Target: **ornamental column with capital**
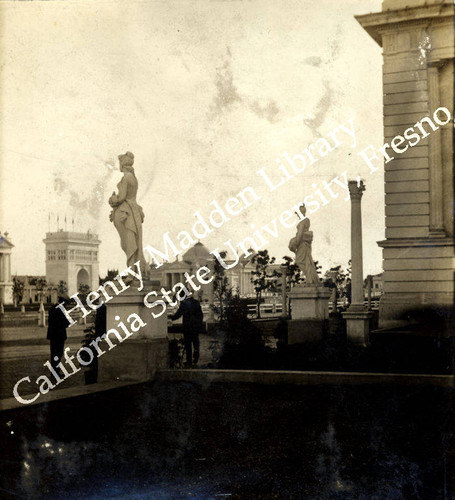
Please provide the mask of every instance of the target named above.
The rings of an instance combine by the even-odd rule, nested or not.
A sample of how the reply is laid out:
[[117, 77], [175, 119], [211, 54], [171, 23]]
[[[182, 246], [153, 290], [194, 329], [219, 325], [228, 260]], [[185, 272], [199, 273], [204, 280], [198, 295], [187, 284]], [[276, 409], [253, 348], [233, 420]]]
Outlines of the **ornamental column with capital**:
[[349, 181], [348, 186], [350, 194], [351, 206], [351, 307], [361, 306], [362, 311], [364, 308], [363, 277], [363, 261], [362, 230], [361, 201], [365, 187], [362, 180], [359, 184], [355, 181]]
[[351, 203], [351, 303], [349, 308], [343, 315], [347, 322], [347, 333], [348, 341], [364, 344], [368, 343], [369, 329], [369, 325], [372, 313], [368, 312], [364, 305], [363, 274], [362, 224], [361, 209], [361, 201], [365, 188], [364, 181], [348, 181]]

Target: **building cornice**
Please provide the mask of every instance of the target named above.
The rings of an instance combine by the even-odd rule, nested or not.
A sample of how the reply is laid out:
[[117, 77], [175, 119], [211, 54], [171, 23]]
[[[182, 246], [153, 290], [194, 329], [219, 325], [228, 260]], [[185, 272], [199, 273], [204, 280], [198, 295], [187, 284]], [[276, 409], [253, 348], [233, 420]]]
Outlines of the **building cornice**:
[[41, 240], [46, 244], [60, 244], [64, 243], [65, 244], [73, 244], [83, 246], [92, 245], [92, 246], [101, 244], [101, 240], [95, 239], [85, 240], [68, 238], [62, 239], [55, 239], [57, 238], [47, 239], [48, 238]]
[[453, 4], [434, 4], [395, 10], [388, 10], [384, 12], [366, 14], [354, 16], [359, 23], [378, 44], [382, 47], [382, 31], [387, 27], [394, 24], [400, 25], [405, 24], [415, 24], [434, 19], [440, 19], [445, 17], [449, 18], [454, 16], [455, 9]]
[[427, 238], [403, 238], [389, 239], [377, 242], [378, 246], [382, 248], [392, 248], [415, 247], [455, 246], [455, 241], [453, 238], [429, 237]]

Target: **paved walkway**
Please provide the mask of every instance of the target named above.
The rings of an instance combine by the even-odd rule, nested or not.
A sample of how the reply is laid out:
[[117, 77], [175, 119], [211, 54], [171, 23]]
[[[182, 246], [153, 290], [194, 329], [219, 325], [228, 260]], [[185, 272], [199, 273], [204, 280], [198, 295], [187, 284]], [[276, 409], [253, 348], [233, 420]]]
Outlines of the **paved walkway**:
[[[31, 326], [2, 326], [0, 329], [0, 348], [2, 345], [11, 345], [12, 343], [16, 343], [16, 345], [25, 343], [32, 344], [44, 344], [48, 345], [48, 340], [46, 339], [47, 333], [47, 327]], [[83, 330], [88, 326], [84, 325], [75, 325], [72, 327], [67, 329], [67, 335], [69, 340], [74, 339], [80, 341], [84, 335]]]
[[[42, 327], [34, 326], [32, 327], [1, 327], [0, 332], [0, 366], [2, 375], [0, 379], [0, 399], [13, 397], [13, 389], [15, 384], [24, 377], [30, 376], [29, 391], [25, 391], [24, 395], [33, 393], [35, 386], [35, 380], [41, 375], [47, 375], [50, 371], [42, 365], [50, 358], [49, 342], [46, 338], [47, 329]], [[64, 345], [70, 348], [73, 355], [80, 349], [86, 325], [75, 325], [67, 330], [68, 339]], [[200, 358], [199, 365], [205, 367], [212, 361], [212, 351], [209, 347], [214, 338], [205, 335], [200, 335]], [[61, 383], [53, 392], [85, 385], [83, 369]], [[169, 334], [169, 339], [182, 338], [182, 334]], [[24, 381], [24, 389], [26, 384]]]
[[[50, 349], [49, 342], [46, 338], [47, 328], [35, 326], [29, 327], [0, 327], [0, 363], [1, 367], [0, 388], [0, 399], [13, 397], [13, 390], [15, 383], [24, 377], [29, 376], [31, 380], [30, 391], [25, 391], [31, 393], [35, 385], [36, 378], [49, 373], [48, 369], [42, 365], [50, 359]], [[68, 339], [65, 344], [74, 354], [81, 346], [81, 342], [83, 338], [85, 325], [75, 325], [67, 330]], [[60, 384], [58, 390], [84, 385], [84, 376], [82, 370]]]

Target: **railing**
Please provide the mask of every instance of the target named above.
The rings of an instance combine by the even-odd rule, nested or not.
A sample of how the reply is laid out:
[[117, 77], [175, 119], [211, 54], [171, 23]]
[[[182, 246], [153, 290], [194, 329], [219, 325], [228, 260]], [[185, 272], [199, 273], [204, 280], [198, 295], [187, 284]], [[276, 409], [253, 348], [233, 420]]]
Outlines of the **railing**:
[[[379, 300], [375, 299], [377, 300], [372, 299], [371, 302], [371, 310], [379, 310]], [[349, 307], [348, 306], [350, 305], [345, 301], [338, 301], [337, 304], [337, 309]], [[333, 312], [334, 311], [333, 302], [329, 300], [329, 312]], [[368, 301], [366, 300], [365, 299], [364, 304], [367, 308], [368, 305]]]

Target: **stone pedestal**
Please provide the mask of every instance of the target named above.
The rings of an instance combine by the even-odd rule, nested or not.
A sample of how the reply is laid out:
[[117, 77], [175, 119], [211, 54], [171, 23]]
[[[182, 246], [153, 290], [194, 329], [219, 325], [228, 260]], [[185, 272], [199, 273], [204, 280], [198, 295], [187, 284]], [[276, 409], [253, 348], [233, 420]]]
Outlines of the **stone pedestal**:
[[[146, 325], [119, 344], [114, 334], [111, 337], [116, 346], [99, 357], [99, 381], [116, 380], [128, 381], [133, 380], [152, 380], [157, 368], [166, 368], [168, 355], [167, 320], [167, 311], [158, 318], [153, 318], [152, 313], [159, 314], [163, 307], [147, 308], [144, 304], [144, 296], [154, 289], [160, 297], [160, 282], [145, 282], [143, 290], [139, 292], [134, 283], [126, 290], [106, 303], [107, 319], [107, 330], [114, 328], [124, 337], [125, 335], [118, 325], [121, 321], [129, 328], [128, 317], [134, 313], [138, 315]], [[152, 303], [158, 297], [150, 296], [148, 302]]]
[[342, 314], [344, 319], [346, 320], [347, 336], [348, 340], [353, 343], [366, 345], [369, 341], [370, 322], [374, 314], [362, 306], [351, 306], [347, 311]]
[[324, 331], [329, 315], [328, 304], [331, 294], [331, 290], [325, 287], [316, 285], [301, 285], [296, 287], [288, 294], [291, 301], [292, 319], [288, 323], [288, 344], [292, 344], [306, 342], [316, 342], [322, 339]]

